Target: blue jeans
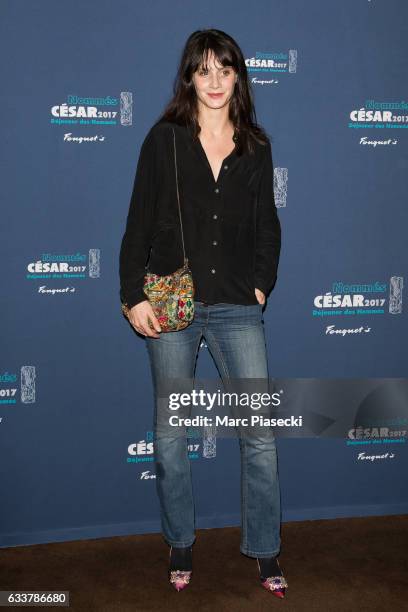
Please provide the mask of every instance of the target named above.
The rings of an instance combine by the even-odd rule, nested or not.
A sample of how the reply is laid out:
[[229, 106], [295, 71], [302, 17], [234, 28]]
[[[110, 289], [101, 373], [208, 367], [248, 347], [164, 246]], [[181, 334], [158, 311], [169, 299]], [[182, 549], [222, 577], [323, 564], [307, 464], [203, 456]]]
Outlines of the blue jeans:
[[[195, 301], [195, 316], [193, 322], [183, 330], [161, 334], [160, 338], [146, 337], [146, 344], [150, 360], [155, 399], [154, 442], [156, 469], [156, 484], [160, 505], [162, 532], [167, 543], [176, 547], [191, 546], [195, 540], [195, 515], [190, 463], [185, 436], [176, 437], [169, 423], [167, 434], [161, 426], [159, 436], [157, 430], [157, 416], [161, 405], [157, 391], [161, 377], [194, 379], [196, 359], [202, 335], [224, 383], [230, 378], [268, 378], [268, 370], [263, 321], [262, 305], [239, 305], [223, 303], [208, 305]], [[266, 430], [261, 435], [239, 436], [241, 463], [241, 537], [240, 552], [251, 557], [270, 557], [279, 554], [281, 517], [280, 494], [275, 437], [271, 428], [261, 428]]]

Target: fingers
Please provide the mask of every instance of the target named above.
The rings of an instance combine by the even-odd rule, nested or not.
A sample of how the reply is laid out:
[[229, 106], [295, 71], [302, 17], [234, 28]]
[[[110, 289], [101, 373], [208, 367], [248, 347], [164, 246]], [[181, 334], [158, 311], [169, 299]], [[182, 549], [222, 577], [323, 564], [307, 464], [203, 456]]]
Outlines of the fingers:
[[259, 304], [264, 305], [265, 305], [266, 301], [266, 297], [264, 293], [264, 292], [257, 288], [255, 288], [255, 295], [257, 300]]
[[147, 321], [139, 321], [138, 323], [131, 321], [133, 327], [140, 333], [145, 336], [158, 338], [159, 337], [160, 337], [159, 333], [158, 333], [148, 325], [148, 319], [145, 320]]
[[139, 309], [137, 304], [134, 308], [134, 312], [131, 311], [129, 318], [130, 322], [136, 331], [145, 336], [159, 338], [161, 329], [160, 325], [156, 317], [150, 304], [146, 302]]
[[157, 338], [161, 337], [160, 336], [160, 334], [153, 329], [148, 326], [147, 323], [139, 323], [139, 325], [133, 324], [132, 322], [132, 325], [136, 331], [145, 336]]
[[142, 328], [143, 332], [142, 333], [146, 336], [157, 338], [159, 338], [160, 334], [156, 331], [154, 321], [153, 323], [152, 319], [153, 318], [148, 315], [147, 319], [140, 324]]

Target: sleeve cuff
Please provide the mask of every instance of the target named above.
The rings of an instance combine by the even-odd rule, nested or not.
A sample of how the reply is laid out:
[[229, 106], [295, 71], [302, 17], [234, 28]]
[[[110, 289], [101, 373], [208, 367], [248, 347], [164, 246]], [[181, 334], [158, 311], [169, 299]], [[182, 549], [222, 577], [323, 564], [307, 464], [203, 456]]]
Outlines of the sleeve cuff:
[[146, 295], [143, 290], [144, 289], [140, 289], [133, 293], [129, 296], [125, 297], [121, 293], [121, 301], [122, 303], [127, 305], [129, 309], [141, 302], [149, 299], [147, 297]]

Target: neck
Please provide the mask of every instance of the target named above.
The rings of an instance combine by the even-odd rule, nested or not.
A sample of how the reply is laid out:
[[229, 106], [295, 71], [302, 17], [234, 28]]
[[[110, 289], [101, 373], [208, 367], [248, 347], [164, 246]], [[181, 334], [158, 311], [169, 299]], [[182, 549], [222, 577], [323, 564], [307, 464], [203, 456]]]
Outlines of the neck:
[[227, 132], [233, 132], [234, 128], [228, 113], [228, 106], [220, 109], [210, 109], [202, 105], [200, 106], [198, 114], [198, 122], [201, 128], [201, 133], [207, 134], [212, 136], [217, 137]]

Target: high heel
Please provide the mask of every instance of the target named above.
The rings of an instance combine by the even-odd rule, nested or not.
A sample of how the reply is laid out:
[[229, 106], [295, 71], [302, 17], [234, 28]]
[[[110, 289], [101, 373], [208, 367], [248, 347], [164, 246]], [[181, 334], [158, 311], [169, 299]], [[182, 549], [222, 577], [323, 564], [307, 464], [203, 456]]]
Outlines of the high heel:
[[[187, 587], [190, 582], [192, 570], [180, 569], [174, 569], [174, 563], [172, 563], [172, 554], [173, 548], [174, 547], [170, 546], [169, 557], [169, 566], [168, 573], [170, 582], [178, 592]], [[184, 565], [191, 566], [191, 557], [192, 547], [187, 547], [182, 551], [187, 553], [187, 556], [184, 560], [180, 565], [182, 566]]]
[[288, 584], [286, 580], [281, 571], [278, 559], [276, 557], [275, 559], [280, 572], [280, 574], [266, 577], [262, 576], [261, 568], [258, 557], [257, 559], [258, 567], [262, 586], [269, 591], [270, 591], [276, 596], [280, 598], [284, 598], [286, 592], [286, 588], [288, 588]]

